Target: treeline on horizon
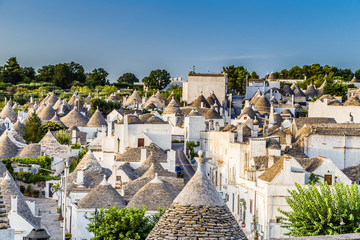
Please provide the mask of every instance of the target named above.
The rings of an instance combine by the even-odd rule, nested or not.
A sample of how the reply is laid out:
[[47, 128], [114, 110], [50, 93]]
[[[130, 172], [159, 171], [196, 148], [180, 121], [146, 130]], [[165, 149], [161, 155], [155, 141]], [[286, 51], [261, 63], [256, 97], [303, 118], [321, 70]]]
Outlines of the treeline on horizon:
[[[33, 67], [21, 67], [16, 58], [11, 56], [4, 65], [0, 66], [0, 89], [2, 84], [7, 84], [16, 85], [21, 84], [27, 86], [31, 90], [30, 83], [37, 83], [49, 84], [61, 89], [69, 89], [74, 86], [87, 86], [92, 89], [98, 86], [113, 85], [124, 88], [131, 87], [135, 83], [140, 81], [133, 73], [125, 73], [119, 77], [115, 83], [110, 83], [107, 77], [109, 74], [104, 68], [95, 68], [90, 72], [86, 72], [81, 64], [73, 62], [67, 63], [61, 63], [54, 65], [49, 65], [43, 66], [36, 71]], [[360, 69], [354, 72], [350, 69], [343, 69], [328, 65], [312, 64], [313, 65], [296, 66], [273, 73], [276, 79], [305, 79], [305, 75], [307, 79], [299, 83], [299, 87], [304, 88], [311, 83], [319, 87], [326, 78], [327, 81], [338, 80], [342, 80], [346, 82], [350, 81], [354, 76], [360, 80]], [[250, 73], [244, 66], [233, 66], [223, 67], [223, 72], [228, 73], [228, 87], [229, 91], [234, 91], [240, 93], [245, 93], [246, 78], [259, 78], [259, 75], [254, 71]], [[152, 71], [148, 76], [142, 79], [145, 85], [152, 89], [163, 89], [169, 84], [171, 75], [165, 70], [156, 69]]]
[[[98, 86], [113, 85], [124, 88], [132, 87], [135, 82], [139, 82], [139, 79], [132, 73], [125, 73], [119, 77], [115, 83], [110, 83], [107, 77], [109, 74], [104, 68], [95, 68], [90, 72], [86, 72], [81, 64], [73, 62], [67, 63], [61, 63], [54, 65], [49, 65], [43, 66], [36, 71], [33, 67], [21, 67], [16, 58], [11, 56], [3, 66], [0, 66], [0, 88], [4, 88], [4, 84], [18, 85], [20, 84], [24, 87], [31, 89], [32, 84], [36, 88], [40, 85], [37, 83], [43, 83], [42, 86], [47, 86], [52, 85], [61, 89], [70, 89], [74, 86], [86, 86], [92, 89], [96, 88]], [[155, 69], [149, 75], [142, 80], [144, 84], [153, 89], [163, 89], [170, 83], [170, 74], [165, 70]]]

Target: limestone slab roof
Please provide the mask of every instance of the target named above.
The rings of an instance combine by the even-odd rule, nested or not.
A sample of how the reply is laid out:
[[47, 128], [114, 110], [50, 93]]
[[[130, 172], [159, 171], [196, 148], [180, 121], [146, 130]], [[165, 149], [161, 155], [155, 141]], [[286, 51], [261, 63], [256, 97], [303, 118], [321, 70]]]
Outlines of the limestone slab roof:
[[135, 173], [135, 169], [128, 163], [123, 163], [125, 164], [120, 165], [118, 169], [121, 170], [123, 170], [126, 175], [128, 176], [130, 180], [134, 180], [138, 178], [139, 176]]
[[228, 124], [220, 131], [225, 132], [232, 132], [236, 133], [237, 131], [237, 127], [232, 124]]
[[128, 106], [139, 104], [143, 103], [142, 102], [142, 100], [136, 90], [134, 90], [134, 91], [130, 97], [128, 98], [124, 104], [125, 107]]
[[8, 131], [6, 131], [1, 135], [0, 140], [0, 159], [7, 158], [11, 158], [16, 156], [19, 150], [19, 147], [10, 139], [8, 135], [9, 135]]
[[38, 117], [44, 122], [45, 122], [51, 119], [55, 115], [55, 111], [50, 104], [47, 104], [46, 107], [45, 107], [38, 113]]
[[141, 147], [135, 148], [130, 148], [126, 149], [126, 151], [117, 158], [116, 161], [129, 162], [140, 162], [141, 158], [141, 149], [146, 149], [146, 157], [149, 157], [151, 153], [155, 159], [156, 158], [159, 162], [166, 162], [167, 160], [167, 155], [165, 151], [158, 146], [152, 143], [148, 146]]
[[346, 168], [342, 170], [345, 175], [353, 182], [360, 180], [360, 165], [356, 165], [358, 166], [354, 166]]
[[74, 107], [70, 112], [63, 117], [61, 119], [62, 122], [69, 128], [73, 126], [86, 126], [88, 119], [82, 114], [78, 111], [76, 107]]
[[80, 208], [108, 208], [114, 206], [123, 207], [127, 206], [122, 196], [110, 185], [108, 183], [105, 178], [104, 178], [102, 182], [100, 183], [93, 189], [83, 198], [78, 202], [79, 209]]
[[293, 90], [292, 90], [288, 84], [284, 84], [283, 88], [281, 89], [282, 91], [282, 95], [286, 96], [290, 96], [294, 94]]
[[222, 117], [218, 114], [220, 113], [216, 112], [214, 108], [210, 108], [204, 115], [205, 119], [222, 119]]
[[183, 113], [179, 106], [174, 98], [172, 98], [169, 103], [164, 110], [162, 114], [162, 115], [167, 114], [172, 114], [183, 115]]
[[255, 108], [262, 114], [265, 113], [269, 113], [270, 111], [270, 105], [271, 107], [269, 100], [264, 96], [266, 95], [262, 95], [256, 102], [255, 104]]
[[318, 92], [315, 88], [313, 84], [310, 84], [307, 88], [306, 92], [306, 96], [309, 97], [313, 98], [314, 97], [318, 95]]
[[47, 100], [46, 99], [46, 104], [51, 104], [49, 105], [54, 106], [58, 100], [58, 99], [54, 92], [53, 91]]
[[7, 173], [0, 182], [0, 187], [4, 198], [4, 202], [6, 207], [6, 211], [9, 212], [11, 209], [11, 197], [15, 195], [18, 199], [17, 200], [17, 211], [20, 216], [21, 216], [29, 223], [35, 228], [39, 228], [40, 226], [40, 218], [34, 216], [25, 200], [25, 197], [24, 197], [16, 183], [8, 172]]
[[261, 174], [258, 178], [259, 179], [267, 182], [271, 182], [283, 169], [284, 161], [289, 158], [289, 157], [285, 155], [282, 157], [277, 161], [269, 168], [265, 170], [265, 172]]
[[22, 136], [22, 135], [19, 134], [15, 129], [11, 129], [9, 132], [9, 138], [20, 148], [24, 147], [24, 146], [26, 143]]
[[[125, 198], [130, 199], [144, 186], [149, 182], [155, 178], [156, 177], [149, 177], [151, 176], [147, 177], [139, 178], [128, 183], [123, 187], [124, 197]], [[162, 176], [158, 176], [158, 177], [165, 185], [169, 185], [169, 188], [175, 187], [178, 191], [181, 191], [184, 187], [184, 180], [181, 178]]]
[[354, 96], [352, 97], [351, 97], [347, 100], [345, 101], [344, 106], [360, 106], [360, 99], [358, 97]]
[[77, 173], [83, 169], [89, 166], [91, 166], [89, 168], [84, 171], [84, 177], [83, 186], [87, 188], [93, 188], [103, 181], [104, 175], [106, 175], [107, 179], [111, 174], [111, 170], [106, 168], [101, 167], [101, 166], [91, 151], [90, 149], [87, 153], [79, 163], [73, 172], [69, 175], [68, 180], [68, 190], [70, 193], [73, 188], [77, 187]]
[[142, 107], [145, 109], [151, 109], [153, 108], [152, 104], [153, 105], [157, 108], [160, 109], [164, 109], [165, 107], [165, 100], [161, 99], [159, 99], [159, 98], [155, 96], [157, 95], [152, 95], [143, 105]]
[[24, 158], [36, 158], [40, 156], [41, 156], [41, 144], [37, 143], [32, 143], [27, 145], [22, 149], [18, 152], [17, 157]]
[[354, 74], [354, 76], [350, 82], [351, 83], [358, 83], [358, 81], [355, 76]]
[[4, 119], [9, 118], [11, 122], [15, 123], [17, 120], [17, 115], [15, 111], [13, 109], [9, 102], [5, 105], [5, 106], [0, 113], [0, 118], [6, 120]]
[[299, 129], [305, 125], [320, 124], [322, 123], [327, 124], [332, 123], [336, 123], [336, 121], [334, 118], [320, 117], [301, 117], [299, 118], [294, 118], [293, 120], [297, 128], [298, 129]]
[[241, 113], [237, 119], [241, 119], [243, 115], [244, 116], [246, 113], [251, 119], [255, 119], [256, 115], [255, 111], [250, 107], [244, 107]]
[[176, 177], [176, 173], [170, 172], [164, 169], [161, 164], [160, 161], [162, 159], [157, 159], [151, 152], [150, 154], [142, 164], [136, 170], [135, 168], [135, 172], [138, 176], [145, 177], [149, 177], [147, 176], [153, 177], [157, 174], [159, 176], [169, 176]]
[[147, 239], [163, 239], [167, 238], [178, 239], [196, 238], [211, 239], [247, 239], [230, 211], [227, 207], [224, 201], [220, 195], [210, 182], [206, 174], [205, 159], [202, 158], [202, 153], [200, 153], [200, 158], [198, 159], [199, 165], [195, 174], [175, 199], [148, 236]]
[[57, 113], [55, 112], [54, 116], [48, 121], [56, 123], [66, 128], [65, 124], [63, 123]]
[[[201, 107], [205, 108], [209, 108], [211, 107], [209, 103], [208, 103], [205, 98], [202, 94], [189, 105], [192, 107], [201, 108]], [[201, 103], [203, 103], [203, 106], [201, 106]]]
[[169, 184], [166, 184], [162, 181], [155, 175], [155, 178], [142, 187], [131, 199], [126, 207], [141, 207], [144, 205], [147, 209], [147, 211], [155, 211], [159, 208], [168, 208], [172, 203], [175, 198], [179, 192], [176, 188]]
[[49, 130], [46, 135], [43, 137], [39, 143], [44, 154], [52, 157], [56, 156], [64, 158], [68, 157], [69, 146], [60, 144], [54, 136]]
[[308, 172], [312, 172], [314, 171], [323, 164], [324, 160], [324, 159], [325, 158], [317, 156], [319, 157], [312, 158], [311, 162], [310, 160], [309, 163], [303, 168]]
[[179, 101], [176, 97], [173, 92], [168, 96], [168, 99], [167, 97], [166, 101], [167, 106], [173, 98], [179, 107], [180, 106], [180, 102]]
[[92, 116], [88, 122], [86, 126], [89, 127], [97, 127], [99, 128], [103, 126], [103, 125], [107, 126], [107, 123], [105, 119], [99, 110], [97, 109]]
[[20, 122], [18, 119], [14, 125], [13, 124], [13, 129], [14, 129], [21, 135], [25, 134], [24, 133], [24, 129], [25, 125], [21, 122]]
[[128, 124], [143, 124], [143, 123], [139, 118], [138, 116], [131, 114], [127, 114], [127, 115], [117, 123], [122, 124], [124, 124], [125, 118], [126, 117], [127, 117], [128, 121]]
[[58, 111], [60, 108], [62, 104], [62, 100], [60, 97], [54, 105], [53, 104], [53, 109], [56, 111]]

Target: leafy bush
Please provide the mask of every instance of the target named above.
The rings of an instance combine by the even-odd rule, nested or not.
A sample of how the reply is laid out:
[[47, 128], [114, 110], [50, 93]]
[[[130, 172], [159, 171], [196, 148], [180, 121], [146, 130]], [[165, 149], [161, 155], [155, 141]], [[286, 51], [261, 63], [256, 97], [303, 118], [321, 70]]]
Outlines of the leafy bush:
[[[139, 208], [123, 208], [115, 206], [108, 209], [100, 209], [98, 214], [96, 218], [96, 229], [97, 239], [145, 239], [150, 232], [156, 224], [165, 211], [165, 209], [160, 209], [159, 207], [159, 212], [153, 215], [145, 216], [146, 209], [145, 207]], [[90, 232], [94, 232], [94, 212], [89, 219], [90, 223], [87, 228]]]
[[54, 122], [49, 121], [47, 122], [43, 125], [41, 127], [41, 132], [43, 137], [49, 130], [51, 131], [55, 131], [64, 130], [65, 128], [65, 127], [59, 124]]
[[70, 133], [69, 133], [65, 130], [59, 130], [59, 131], [55, 133], [55, 137], [60, 144], [62, 144], [67, 145], [71, 143], [71, 137]]
[[72, 147], [71, 145], [71, 149], [80, 149], [81, 147], [81, 145], [80, 144], [76, 142]]
[[[292, 210], [290, 211], [285, 211], [278, 209], [279, 212], [285, 215], [285, 217], [282, 221], [282, 227], [287, 229], [290, 231], [285, 235], [297, 236], [335, 235], [341, 233], [352, 233], [360, 231], [360, 190], [356, 184], [350, 185], [346, 185], [342, 183], [335, 183], [332, 187], [326, 184], [320, 184], [319, 187], [312, 185], [303, 188], [298, 184], [296, 184], [296, 190], [289, 191], [292, 197], [287, 197], [286, 201]], [[341, 220], [346, 224], [342, 226], [340, 223]]]

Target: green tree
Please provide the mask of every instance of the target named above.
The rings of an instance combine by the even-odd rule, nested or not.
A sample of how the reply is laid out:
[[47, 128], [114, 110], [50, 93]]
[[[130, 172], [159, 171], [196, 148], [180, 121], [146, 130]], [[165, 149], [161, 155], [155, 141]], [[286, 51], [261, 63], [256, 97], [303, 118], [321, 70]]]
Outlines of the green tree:
[[[286, 201], [291, 208], [291, 211], [284, 211], [280, 209], [277, 210], [286, 216], [282, 221], [282, 227], [289, 229], [288, 235], [299, 237], [303, 236], [330, 235], [335, 235], [341, 233], [352, 233], [360, 231], [360, 195], [358, 186], [356, 184], [352, 185], [345, 185], [342, 183], [336, 183], [332, 186], [328, 186], [326, 182], [325, 184], [320, 184], [319, 187], [312, 185], [303, 188], [298, 184], [296, 184], [296, 190], [289, 191], [291, 197], [286, 198]], [[341, 219], [346, 224], [341, 227], [340, 223]]]
[[360, 80], [360, 69], [358, 69], [355, 73], [355, 75], [356, 79]]
[[0, 74], [0, 79], [4, 82], [10, 83], [12, 84], [16, 84], [22, 81], [21, 69], [20, 66], [17, 61], [16, 57], [12, 57], [8, 59], [8, 60], [2, 69], [2, 70]]
[[166, 87], [170, 82], [170, 75], [164, 68], [163, 70], [157, 69], [157, 70], [150, 71], [152, 72], [147, 77], [143, 78], [142, 83], [143, 81], [144, 85], [150, 89], [158, 89], [160, 90]]
[[121, 103], [117, 102], [109, 101], [105, 101], [104, 99], [94, 98], [90, 100], [91, 111], [92, 115], [96, 110], [97, 108], [105, 116], [107, 116], [111, 111], [115, 109], [119, 109], [121, 107]]
[[345, 101], [347, 97], [347, 88], [351, 86], [347, 85], [346, 85], [339, 82], [333, 82], [335, 83], [330, 83], [325, 86], [323, 92], [325, 94], [329, 94], [333, 96], [342, 96], [342, 100]]
[[70, 88], [70, 87], [72, 80], [72, 76], [70, 68], [67, 64], [58, 64], [54, 66], [54, 70], [53, 81], [55, 85], [62, 88], [63, 89]]
[[61, 144], [67, 145], [71, 143], [71, 137], [70, 133], [69, 133], [65, 130], [60, 130], [56, 132], [55, 135], [54, 135], [58, 142]]
[[236, 67], [233, 65], [227, 67], [223, 67], [223, 72], [227, 73], [228, 77], [228, 91], [233, 90], [236, 92], [239, 92], [239, 94], [243, 94], [245, 92], [246, 88], [246, 79], [247, 75], [249, 77], [250, 75], [248, 71], [242, 66], [238, 66]]
[[86, 76], [86, 81], [87, 85], [94, 88], [94, 87], [99, 86], [103, 86], [110, 83], [109, 82], [107, 79], [108, 73], [107, 71], [106, 71], [102, 68], [96, 68], [98, 69], [94, 69], [91, 73], [87, 73]]
[[[163, 209], [159, 209], [159, 212], [153, 215], [145, 216], [146, 209], [145, 207], [139, 208], [123, 208], [115, 206], [108, 209], [100, 209], [98, 214], [96, 218], [96, 238], [91, 238], [94, 240], [113, 240], [117, 239], [122, 240], [139, 240], [146, 239], [147, 236], [156, 224], [162, 215], [166, 211]], [[95, 221], [94, 212], [89, 219], [90, 223], [87, 228], [90, 232], [94, 232], [95, 228], [94, 219]]]
[[33, 81], [33, 79], [34, 81], [36, 77], [36, 73], [34, 69], [35, 68], [29, 67], [23, 67], [25, 68], [21, 68], [21, 73], [23, 80], [23, 82], [29, 83]]
[[132, 73], [124, 73], [123, 75], [118, 78], [117, 82], [119, 83], [123, 83], [134, 84], [135, 82], [139, 82], [139, 79]]
[[59, 124], [54, 122], [49, 121], [47, 122], [43, 125], [41, 126], [41, 130], [43, 137], [49, 130], [51, 131], [55, 131], [64, 130], [65, 128], [65, 127]]
[[251, 79], [259, 79], [259, 75], [254, 71], [253, 71], [250, 76]]
[[41, 139], [42, 138], [41, 129], [41, 121], [40, 119], [34, 111], [29, 117], [26, 122], [24, 129], [24, 139], [28, 142], [34, 143], [38, 143]]
[[72, 62], [68, 63], [67, 64], [70, 70], [71, 74], [71, 78], [72, 82], [74, 82], [76, 81], [80, 83], [85, 83], [86, 79], [85, 71], [84, 70], [83, 66], [78, 63]]
[[49, 65], [47, 66], [43, 66], [42, 68], [38, 69], [38, 73], [36, 77], [37, 80], [41, 82], [53, 82], [54, 72], [55, 65]]

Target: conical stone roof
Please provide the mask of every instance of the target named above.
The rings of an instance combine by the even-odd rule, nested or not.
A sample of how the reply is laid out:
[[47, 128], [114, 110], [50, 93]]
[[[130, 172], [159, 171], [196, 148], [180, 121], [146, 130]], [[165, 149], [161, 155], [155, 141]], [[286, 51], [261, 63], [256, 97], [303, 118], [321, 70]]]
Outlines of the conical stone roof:
[[154, 179], [149, 182], [144, 186], [132, 197], [127, 206], [128, 207], [141, 207], [144, 205], [147, 209], [147, 211], [157, 211], [159, 207], [162, 208], [166, 208], [170, 206], [178, 194], [180, 192], [176, 188], [169, 184], [164, 184], [164, 182], [160, 180], [156, 174]]
[[137, 105], [135, 104], [141, 104], [142, 102], [142, 100], [136, 90], [134, 90], [134, 91], [130, 97], [128, 98], [124, 104], [125, 108], [127, 106]]
[[190, 111], [189, 116], [201, 116], [197, 110], [191, 110], [191, 113]]
[[161, 99], [159, 99], [155, 96], [157, 95], [153, 95], [144, 103], [143, 108], [148, 109], [152, 109], [152, 104], [155, 105], [156, 108], [160, 109], [164, 109], [165, 107], [165, 101]]
[[183, 115], [183, 113], [179, 106], [175, 100], [174, 98], [173, 98], [164, 110], [163, 115], [166, 114], [172, 114]]
[[60, 108], [62, 104], [62, 100], [60, 97], [54, 105], [53, 104], [53, 109], [56, 111], [58, 111]]
[[146, 239], [150, 240], [161, 239], [243, 239], [247, 239], [240, 227], [220, 195], [210, 182], [207, 176], [205, 163], [206, 159], [203, 158], [201, 151], [197, 160], [199, 164], [198, 168], [195, 174], [176, 198], [150, 233]]
[[38, 117], [44, 122], [48, 121], [55, 115], [55, 111], [50, 104], [47, 104], [45, 108], [44, 108], [38, 113]]
[[69, 128], [73, 126], [86, 126], [88, 119], [82, 114], [78, 111], [76, 107], [74, 107], [68, 114], [61, 118], [61, 121]]
[[97, 109], [92, 116], [86, 126], [89, 127], [96, 127], [98, 128], [104, 126], [102, 125], [107, 125], [107, 123], [100, 111]]
[[360, 99], [354, 96], [352, 97], [351, 97], [347, 100], [346, 101], [344, 104], [344, 106], [360, 106]]
[[355, 76], [354, 74], [354, 76], [350, 82], [351, 83], [358, 83], [358, 81]]
[[11, 122], [15, 123], [17, 120], [17, 115], [13, 108], [12, 107], [10, 103], [10, 100], [5, 106], [0, 113], [0, 118], [5, 120], [7, 116], [9, 118]]
[[306, 96], [312, 98], [318, 95], [318, 93], [313, 84], [310, 84], [307, 88], [306, 92]]
[[302, 90], [300, 89], [298, 85], [294, 84], [293, 83], [294, 88], [293, 91], [295, 96], [298, 97], [302, 97], [306, 96]]
[[32, 213], [27, 203], [26, 202], [25, 198], [18, 187], [16, 183], [8, 172], [7, 171], [4, 177], [0, 182], [0, 184], [1, 192], [4, 198], [4, 202], [6, 207], [6, 212], [9, 212], [11, 209], [11, 197], [15, 195], [16, 197], [17, 195], [17, 211], [21, 217], [23, 217], [28, 222], [35, 228], [36, 228], [40, 227], [40, 218], [35, 217]]
[[217, 113], [213, 107], [208, 110], [207, 111], [204, 115], [205, 119], [222, 119], [222, 117], [218, 114], [220, 113]]
[[164, 104], [165, 107], [166, 101], [163, 97], [159, 91], [157, 91], [157, 93], [155, 95], [158, 100]]
[[58, 100], [58, 99], [53, 91], [47, 100], [46, 103], [47, 104], [51, 104], [49, 105], [54, 106]]
[[192, 102], [190, 106], [193, 107], [201, 108], [201, 103], [203, 103], [203, 108], [209, 108], [211, 107], [209, 103], [206, 101], [205, 97], [201, 94], [197, 99]]
[[108, 208], [114, 206], [123, 207], [127, 206], [124, 200], [120, 194], [108, 183], [105, 176], [104, 177], [102, 181], [102, 182], [89, 192], [85, 197], [81, 199], [78, 203], [79, 208]]
[[264, 94], [257, 100], [257, 101], [255, 105], [255, 108], [262, 114], [271, 112], [270, 111], [270, 107], [271, 105], [267, 98], [266, 98]]
[[285, 96], [290, 96], [294, 94], [293, 90], [291, 88], [288, 84], [284, 84], [283, 88], [282, 89], [282, 94]]
[[75, 104], [75, 100], [77, 99], [76, 96], [76, 94], [74, 93], [67, 103], [71, 106]]
[[10, 132], [6, 131], [1, 135], [0, 140], [0, 159], [7, 158], [11, 158], [16, 156], [19, 150], [19, 149], [13, 141], [12, 142], [8, 135], [9, 133]]
[[58, 124], [64, 127], [67, 127], [65, 125], [61, 120], [57, 113], [55, 112], [54, 116], [48, 121], [50, 121]]
[[77, 173], [83, 169], [88, 167], [89, 168], [84, 171], [84, 177], [83, 186], [88, 188], [92, 188], [96, 186], [103, 181], [103, 176], [109, 177], [111, 174], [111, 170], [106, 168], [101, 167], [101, 166], [91, 151], [92, 150], [89, 150], [79, 163], [73, 172], [69, 175], [68, 180], [68, 191], [70, 192], [73, 188], [77, 187], [77, 182], [76, 184], [77, 177]]
[[180, 102], [179, 101], [176, 97], [173, 92], [168, 96], [168, 99], [167, 97], [166, 102], [168, 105], [173, 98], [176, 102], [178, 106], [180, 106]]
[[13, 129], [15, 129], [21, 136], [25, 133], [24, 132], [25, 125], [18, 120], [17, 120], [15, 124], [13, 125]]
[[17, 155], [17, 157], [24, 158], [36, 158], [40, 156], [41, 156], [41, 144], [37, 143], [32, 143], [34, 144], [29, 144], [24, 147]]

